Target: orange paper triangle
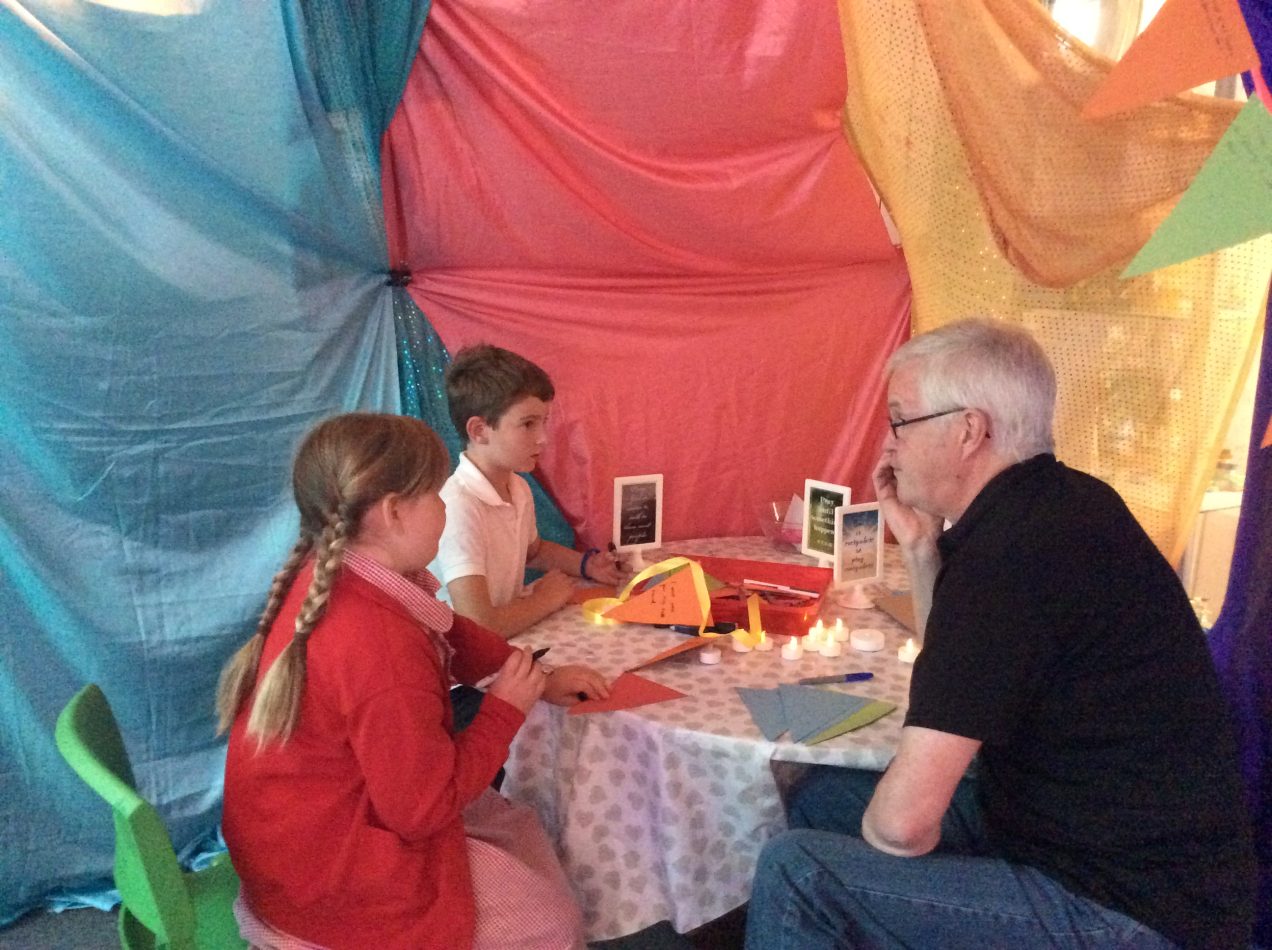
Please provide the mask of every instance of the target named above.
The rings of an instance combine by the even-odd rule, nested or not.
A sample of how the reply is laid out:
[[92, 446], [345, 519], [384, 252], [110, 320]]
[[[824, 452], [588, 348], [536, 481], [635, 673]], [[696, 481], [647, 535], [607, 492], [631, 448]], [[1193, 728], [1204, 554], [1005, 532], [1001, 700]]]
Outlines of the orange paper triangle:
[[677, 624], [697, 626], [703, 622], [704, 616], [703, 607], [698, 598], [693, 577], [690, 571], [684, 570], [673, 574], [657, 585], [608, 610], [604, 616], [608, 619], [637, 623], [662, 624]]
[[1083, 118], [1096, 118], [1130, 110], [1185, 91], [1205, 82], [1258, 68], [1259, 58], [1237, 0], [1167, 0], [1150, 24], [1133, 43], [1083, 108]]
[[683, 697], [687, 694], [639, 676], [633, 673], [627, 672], [619, 676], [610, 686], [610, 697], [604, 700], [588, 700], [577, 703], [569, 707], [568, 715], [576, 715], [633, 708]]

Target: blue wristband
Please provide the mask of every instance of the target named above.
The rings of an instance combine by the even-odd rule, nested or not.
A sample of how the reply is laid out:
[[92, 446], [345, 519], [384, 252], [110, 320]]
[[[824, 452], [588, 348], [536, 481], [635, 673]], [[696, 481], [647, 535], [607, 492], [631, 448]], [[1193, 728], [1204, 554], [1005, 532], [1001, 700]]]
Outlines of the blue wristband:
[[593, 547], [586, 550], [582, 555], [579, 568], [579, 573], [582, 578], [588, 580], [596, 580], [587, 573], [587, 565], [590, 558], [594, 555], [600, 553], [598, 548]]

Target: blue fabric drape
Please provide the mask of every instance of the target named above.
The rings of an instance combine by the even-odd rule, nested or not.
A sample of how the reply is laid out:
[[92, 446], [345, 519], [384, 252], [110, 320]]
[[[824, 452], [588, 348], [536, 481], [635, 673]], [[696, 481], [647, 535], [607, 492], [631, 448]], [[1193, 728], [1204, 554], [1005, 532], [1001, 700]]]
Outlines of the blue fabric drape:
[[143, 793], [158, 805], [180, 850], [208, 837], [218, 820], [224, 744], [214, 737], [211, 707], [218, 668], [247, 635], [296, 524], [286, 482], [291, 452], [300, 434], [318, 417], [348, 408], [399, 408], [394, 321], [378, 183], [378, 146], [417, 47], [428, 4], [382, 0], [286, 0], [280, 3], [157, 0], [66, 4], [60, 0], [0, 0], [0, 531], [0, 923], [51, 895], [99, 886], [109, 878], [114, 838], [107, 811], [63, 764], [52, 743], [52, 724], [65, 701], [88, 680], [101, 684], [117, 713]]
[[1272, 443], [1272, 332], [1265, 331], [1260, 364], [1245, 486], [1229, 582], [1221, 614], [1210, 633], [1212, 652], [1232, 710], [1248, 804], [1252, 814], [1259, 867], [1259, 889], [1256, 943], [1272, 948]]

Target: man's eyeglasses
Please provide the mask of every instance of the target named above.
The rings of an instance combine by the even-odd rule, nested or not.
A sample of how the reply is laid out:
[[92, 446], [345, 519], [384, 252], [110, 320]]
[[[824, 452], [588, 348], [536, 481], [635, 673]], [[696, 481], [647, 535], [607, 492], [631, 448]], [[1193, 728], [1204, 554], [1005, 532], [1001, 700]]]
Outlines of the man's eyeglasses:
[[892, 431], [894, 438], [899, 438], [899, 434], [898, 430], [906, 426], [937, 418], [958, 412], [965, 411], [965, 407], [957, 407], [925, 415], [919, 417], [908, 419], [889, 419], [889, 425]]

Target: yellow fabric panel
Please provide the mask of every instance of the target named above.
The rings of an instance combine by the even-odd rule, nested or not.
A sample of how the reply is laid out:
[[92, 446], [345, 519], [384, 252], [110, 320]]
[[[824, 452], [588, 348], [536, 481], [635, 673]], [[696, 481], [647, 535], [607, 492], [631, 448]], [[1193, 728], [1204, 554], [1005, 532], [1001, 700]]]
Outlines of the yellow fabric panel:
[[[1272, 266], [1272, 236], [1123, 282], [1117, 274], [1172, 206], [1237, 111], [1236, 105], [1188, 95], [1083, 136], [1077, 112], [1111, 64], [1063, 33], [1029, 0], [839, 0], [849, 82], [844, 126], [900, 231], [913, 286], [912, 323], [916, 334], [972, 314], [988, 314], [1029, 328], [1046, 348], [1058, 370], [1057, 454], [1064, 462], [1105, 479], [1119, 491], [1161, 550], [1177, 563], [1257, 343]], [[1068, 286], [1048, 287], [1036, 279], [1041, 271], [1064, 275]]]

